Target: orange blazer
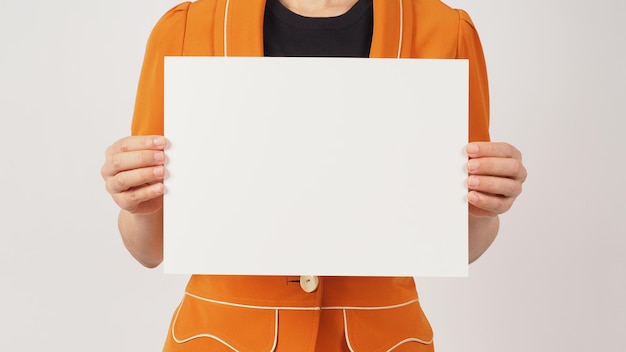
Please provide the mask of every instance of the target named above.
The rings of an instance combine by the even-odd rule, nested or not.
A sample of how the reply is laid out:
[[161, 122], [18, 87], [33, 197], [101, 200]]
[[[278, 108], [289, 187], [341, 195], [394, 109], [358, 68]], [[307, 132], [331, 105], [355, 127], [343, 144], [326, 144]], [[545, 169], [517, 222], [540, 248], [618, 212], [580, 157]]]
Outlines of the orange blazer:
[[[163, 78], [164, 56], [192, 55], [197, 56], [263, 56], [263, 23], [265, 0], [200, 0], [195, 2], [185, 2], [173, 8], [162, 17], [154, 28], [148, 42], [137, 94], [132, 129], [132, 135], [163, 134]], [[426, 58], [469, 59], [469, 141], [489, 141], [489, 94], [486, 68], [481, 44], [476, 30], [469, 16], [464, 11], [452, 9], [437, 0], [374, 0], [374, 28], [370, 56], [377, 58]]]
[[[253, 332], [245, 338], [239, 328], [241, 321], [252, 319], [258, 329], [276, 331], [274, 311], [267, 307], [288, 307], [293, 310], [309, 309], [319, 315], [320, 309], [340, 309], [344, 313], [338, 315], [346, 326], [354, 327], [346, 336], [354, 350], [388, 350], [400, 341], [422, 341], [423, 345], [432, 347], [432, 331], [419, 306], [413, 278], [323, 277], [316, 292], [308, 293], [290, 284], [299, 278], [278, 277], [221, 276], [193, 275], [188, 285], [185, 298], [174, 315], [165, 350], [172, 351], [190, 341], [189, 350], [194, 350], [193, 343], [200, 343], [202, 336], [220, 336], [237, 346], [239, 350], [257, 350], [259, 345], [266, 343], [270, 348], [275, 335], [263, 339]], [[132, 126], [132, 135], [163, 134], [163, 82], [164, 56], [198, 55], [215, 56], [263, 56], [263, 23], [265, 0], [198, 0], [177, 5], [166, 13], [155, 26], [148, 41], [139, 83]], [[478, 35], [470, 18], [464, 11], [450, 8], [437, 0], [374, 0], [374, 28], [370, 56], [378, 58], [424, 58], [469, 59], [469, 111], [469, 141], [489, 141], [489, 100], [486, 67]], [[372, 306], [396, 308], [376, 311], [360, 309]], [[223, 319], [217, 324], [208, 320], [217, 313]], [[251, 311], [238, 309], [242, 307], [264, 307]], [[240, 339], [228, 339], [233, 333]]]

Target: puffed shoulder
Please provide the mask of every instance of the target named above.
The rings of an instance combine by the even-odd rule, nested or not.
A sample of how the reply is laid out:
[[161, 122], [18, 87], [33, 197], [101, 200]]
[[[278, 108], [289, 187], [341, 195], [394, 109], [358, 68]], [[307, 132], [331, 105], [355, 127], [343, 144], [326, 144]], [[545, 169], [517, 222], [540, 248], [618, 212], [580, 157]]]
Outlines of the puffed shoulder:
[[458, 11], [460, 21], [463, 23], [463, 22], [468, 25], [475, 30], [474, 24], [471, 18], [467, 12], [461, 9], [456, 9], [457, 13]]
[[[459, 16], [458, 50], [457, 57], [460, 58], [468, 58], [478, 53], [482, 59], [482, 49], [478, 33], [472, 20], [468, 13], [461, 9], [455, 9]], [[480, 48], [479, 52], [475, 51]]]
[[186, 28], [186, 20], [189, 7], [192, 2], [184, 2], [175, 6], [166, 12], [158, 21], [151, 32], [147, 45], [147, 52], [151, 49], [157, 50], [166, 55], [180, 55], [182, 52], [184, 36]]

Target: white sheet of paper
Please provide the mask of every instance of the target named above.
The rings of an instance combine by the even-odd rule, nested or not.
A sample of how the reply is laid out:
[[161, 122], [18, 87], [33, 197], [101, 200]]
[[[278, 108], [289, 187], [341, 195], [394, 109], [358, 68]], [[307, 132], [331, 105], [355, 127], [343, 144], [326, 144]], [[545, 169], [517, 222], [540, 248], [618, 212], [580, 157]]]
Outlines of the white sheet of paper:
[[164, 200], [164, 271], [170, 273], [280, 275], [433, 276], [467, 276], [467, 217], [465, 155], [463, 151], [468, 135], [468, 64], [466, 60], [197, 57], [165, 57], [165, 136], [169, 139], [167, 190]]

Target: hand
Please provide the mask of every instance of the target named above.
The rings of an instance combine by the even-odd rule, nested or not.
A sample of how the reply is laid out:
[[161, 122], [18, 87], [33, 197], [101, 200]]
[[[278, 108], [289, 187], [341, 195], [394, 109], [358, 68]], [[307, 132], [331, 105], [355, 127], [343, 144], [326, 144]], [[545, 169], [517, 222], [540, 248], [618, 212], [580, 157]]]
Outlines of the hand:
[[120, 208], [135, 214], [143, 214], [154, 213], [162, 208], [164, 189], [163, 181], [165, 173], [165, 157], [164, 150], [167, 140], [161, 136], [132, 136], [120, 139], [109, 147], [106, 151], [106, 159], [101, 169], [101, 173], [106, 185], [106, 189]]
[[527, 176], [527, 172], [522, 163], [522, 155], [515, 147], [507, 143], [485, 142], [472, 142], [465, 148], [470, 159], [467, 164], [468, 176], [468, 198], [470, 214], [477, 216], [496, 216], [509, 210], [517, 197], [522, 192], [522, 185]]

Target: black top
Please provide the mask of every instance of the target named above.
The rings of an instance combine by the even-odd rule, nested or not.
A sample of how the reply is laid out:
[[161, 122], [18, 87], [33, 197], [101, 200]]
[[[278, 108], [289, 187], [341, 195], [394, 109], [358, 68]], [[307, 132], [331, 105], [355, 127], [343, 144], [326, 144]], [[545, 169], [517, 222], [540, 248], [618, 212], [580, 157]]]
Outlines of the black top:
[[267, 0], [264, 21], [264, 56], [283, 57], [369, 57], [373, 31], [373, 7], [372, 0], [360, 0], [349, 10], [345, 14], [334, 17], [305, 17], [294, 13], [283, 6], [279, 0]]

